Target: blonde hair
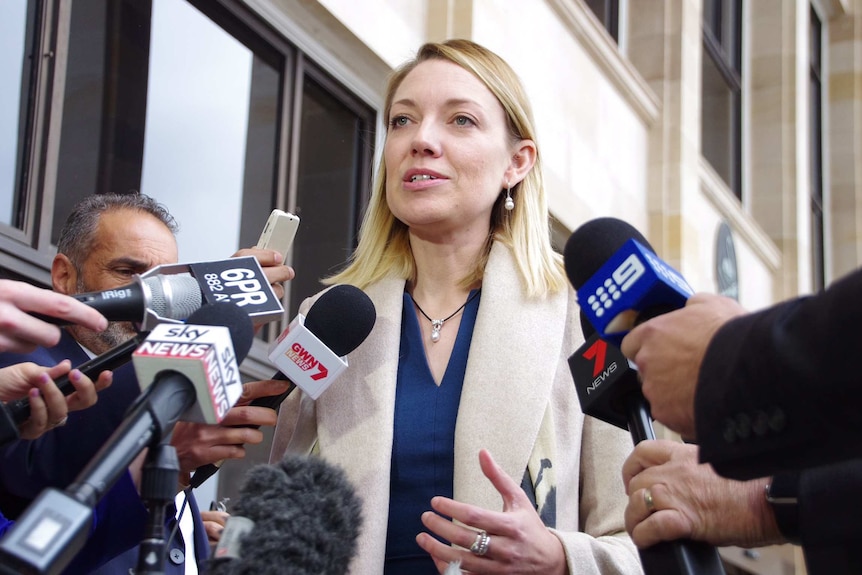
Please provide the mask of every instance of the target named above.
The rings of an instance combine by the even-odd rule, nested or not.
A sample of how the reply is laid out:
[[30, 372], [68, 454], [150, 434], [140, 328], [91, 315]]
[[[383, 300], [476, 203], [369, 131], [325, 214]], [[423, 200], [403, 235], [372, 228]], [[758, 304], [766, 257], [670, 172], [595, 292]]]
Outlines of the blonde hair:
[[[504, 209], [504, 194], [500, 195], [492, 211], [491, 231], [483, 254], [471, 274], [461, 280], [465, 287], [481, 282], [493, 241], [499, 241], [512, 249], [527, 292], [530, 296], [540, 296], [563, 289], [567, 286], [562, 257], [551, 248], [549, 216], [542, 177], [540, 158], [537, 148], [535, 164], [522, 181], [510, 188], [516, 207], [509, 212]], [[383, 117], [388, 120], [395, 92], [406, 76], [422, 62], [433, 59], [443, 59], [453, 62], [473, 74], [493, 93], [504, 109], [513, 143], [526, 139], [536, 141], [532, 111], [520, 81], [509, 65], [495, 53], [471, 41], [454, 39], [441, 43], [428, 43], [419, 48], [416, 57], [395, 70], [388, 81]], [[344, 270], [324, 280], [325, 284], [348, 283], [363, 288], [392, 274], [410, 281], [415, 280], [416, 271], [408, 237], [408, 228], [392, 214], [386, 200], [386, 161], [381, 157], [370, 201], [361, 226], [358, 245]]]

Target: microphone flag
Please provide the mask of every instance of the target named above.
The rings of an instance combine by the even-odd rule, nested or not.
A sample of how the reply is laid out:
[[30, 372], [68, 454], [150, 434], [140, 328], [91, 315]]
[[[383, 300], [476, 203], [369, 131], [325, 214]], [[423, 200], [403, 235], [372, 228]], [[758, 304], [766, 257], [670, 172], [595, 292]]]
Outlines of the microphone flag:
[[269, 352], [269, 359], [277, 369], [313, 399], [317, 399], [348, 366], [347, 360], [340, 357], [322, 342], [315, 334], [305, 327], [305, 317], [299, 313], [288, 327], [271, 346]]

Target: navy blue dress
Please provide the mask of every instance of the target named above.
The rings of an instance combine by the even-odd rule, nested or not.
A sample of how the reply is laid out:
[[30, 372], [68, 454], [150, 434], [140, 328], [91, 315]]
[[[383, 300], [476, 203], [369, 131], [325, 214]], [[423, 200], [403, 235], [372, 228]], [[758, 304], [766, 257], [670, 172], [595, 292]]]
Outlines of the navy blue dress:
[[452, 354], [440, 385], [436, 385], [427, 362], [420, 329], [412, 298], [405, 292], [403, 302], [402, 327], [395, 407], [394, 437], [391, 460], [390, 501], [386, 548], [385, 575], [437, 575], [438, 571], [430, 557], [415, 541], [415, 537], [426, 529], [421, 522], [422, 513], [431, 509], [430, 500], [435, 496], [453, 497], [455, 425], [471, 340], [479, 305], [479, 295], [468, 302], [464, 310]]

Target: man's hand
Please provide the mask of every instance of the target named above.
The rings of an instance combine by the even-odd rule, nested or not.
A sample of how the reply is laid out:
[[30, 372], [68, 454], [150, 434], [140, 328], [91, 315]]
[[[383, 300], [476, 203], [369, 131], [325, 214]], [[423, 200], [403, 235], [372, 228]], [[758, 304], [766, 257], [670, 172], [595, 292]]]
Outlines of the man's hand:
[[292, 280], [295, 276], [294, 269], [283, 264], [283, 255], [274, 250], [255, 248], [246, 248], [238, 251], [230, 257], [243, 257], [252, 256], [256, 257], [263, 271], [279, 299], [284, 298], [284, 292], [283, 283]]
[[255, 398], [279, 395], [288, 389], [289, 382], [278, 380], [264, 380], [244, 384], [242, 394], [238, 402], [218, 425], [184, 422], [178, 422], [174, 429], [171, 443], [176, 449], [180, 465], [180, 474], [187, 474], [202, 466], [228, 459], [242, 459], [245, 455], [244, 444], [260, 444], [263, 440], [263, 434], [260, 430], [247, 426], [273, 426], [277, 421], [277, 414], [274, 409], [249, 405]]
[[746, 547], [764, 546], [783, 542], [772, 512], [765, 498], [764, 487], [769, 480], [763, 479], [741, 482], [723, 478], [716, 474], [710, 465], [698, 463], [697, 446], [663, 440], [649, 440], [638, 444], [623, 466], [623, 480], [630, 499], [625, 514], [626, 528], [637, 546], [643, 548], [651, 546], [658, 542], [687, 538], [720, 546], [736, 545]]
[[691, 439], [695, 437], [694, 408], [694, 398], [700, 367], [708, 345], [716, 331], [732, 318], [746, 312], [735, 300], [726, 297], [708, 294], [694, 294], [684, 308], [658, 316], [645, 322], [631, 331], [622, 341], [621, 351], [637, 365], [644, 395], [650, 403], [652, 416], [669, 428], [681, 434], [684, 438]]

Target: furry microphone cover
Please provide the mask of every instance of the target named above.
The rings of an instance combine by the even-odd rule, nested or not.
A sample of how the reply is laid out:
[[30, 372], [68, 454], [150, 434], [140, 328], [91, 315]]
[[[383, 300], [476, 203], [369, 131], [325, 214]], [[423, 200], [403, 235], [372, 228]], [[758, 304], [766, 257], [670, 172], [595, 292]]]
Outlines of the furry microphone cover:
[[238, 537], [239, 548], [220, 558], [219, 548], [210, 564], [209, 573], [221, 575], [266, 575], [270, 574], [321, 575], [344, 575], [356, 550], [356, 542], [361, 524], [361, 503], [343, 471], [318, 457], [289, 455], [277, 464], [256, 466], [248, 472], [225, 530], [224, 538], [234, 515], [254, 521], [253, 528]]

